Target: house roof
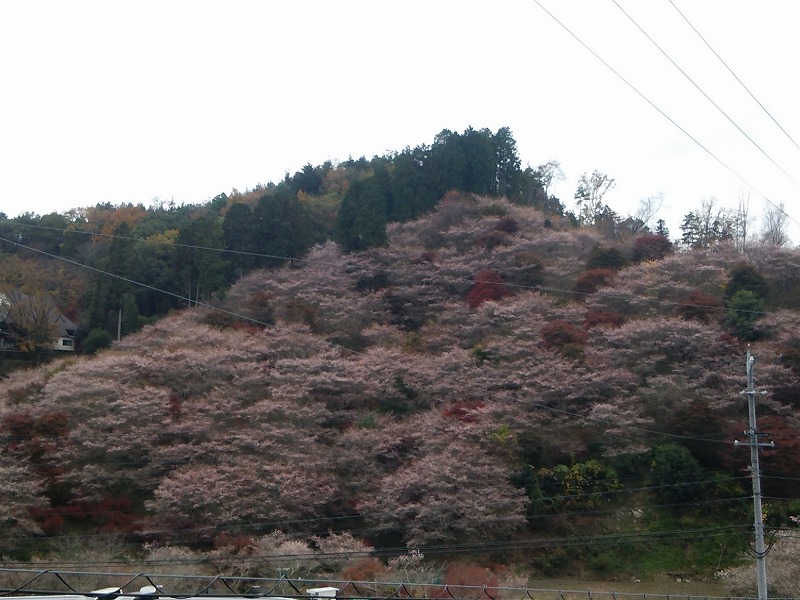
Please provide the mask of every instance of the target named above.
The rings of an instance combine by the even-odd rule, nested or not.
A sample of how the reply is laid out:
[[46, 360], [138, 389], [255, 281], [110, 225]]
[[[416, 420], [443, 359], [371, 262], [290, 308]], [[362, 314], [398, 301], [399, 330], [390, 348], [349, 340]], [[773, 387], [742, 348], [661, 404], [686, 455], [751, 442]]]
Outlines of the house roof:
[[[52, 299], [53, 298], [49, 298], [49, 302], [53, 310], [50, 313], [50, 323], [53, 327], [53, 332], [56, 338], [67, 337], [73, 337], [77, 328], [77, 324], [64, 315]], [[12, 303], [8, 296], [0, 291], [0, 321], [9, 324], [13, 324], [13, 318], [10, 314], [8, 309]], [[29, 296], [20, 290], [15, 290], [19, 301], [25, 301]]]
[[73, 337], [77, 328], [77, 324], [72, 321], [59, 311], [54, 321], [55, 328], [55, 332], [58, 337]]

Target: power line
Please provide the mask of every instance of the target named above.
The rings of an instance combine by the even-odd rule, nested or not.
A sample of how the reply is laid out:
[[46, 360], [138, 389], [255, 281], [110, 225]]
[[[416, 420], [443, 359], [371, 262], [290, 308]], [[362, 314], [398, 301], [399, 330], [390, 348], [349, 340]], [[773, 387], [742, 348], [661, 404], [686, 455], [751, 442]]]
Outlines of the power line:
[[123, 281], [127, 283], [157, 292], [177, 299], [182, 302], [186, 302], [189, 306], [193, 305], [200, 306], [217, 311], [239, 318], [247, 320], [266, 327], [268, 323], [223, 309], [219, 307], [172, 292], [107, 271], [60, 256], [29, 246], [20, 243], [10, 239], [0, 236], [0, 241], [6, 242], [27, 250], [35, 252], [53, 259], [62, 261], [73, 266]]
[[[57, 260], [62, 260], [75, 266], [82, 267], [120, 279], [132, 284], [148, 288], [177, 298], [183, 301], [213, 309], [218, 309], [213, 305], [207, 304], [161, 289], [136, 281], [47, 252], [1, 236], [0, 240]], [[186, 248], [206, 251], [223, 252], [266, 258], [297, 264], [320, 265], [340, 269], [340, 265], [319, 260], [261, 253], [231, 250], [222, 248], [177, 244]], [[477, 280], [469, 278], [454, 278], [452, 280], [473, 283], [479, 282], [491, 286], [503, 286], [507, 288], [575, 296], [589, 297], [594, 293], [540, 285], [517, 284], [512, 282], [498, 282]], [[717, 312], [732, 312], [764, 316], [767, 312], [667, 300], [640, 296], [638, 300], [645, 303], [663, 306], [697, 308]], [[416, 273], [408, 270], [377, 266], [367, 266], [364, 270], [397, 275], [412, 275]], [[166, 242], [106, 234], [102, 234], [106, 237], [124, 239], [141, 243], [170, 244]], [[606, 295], [606, 299], [629, 300], [629, 297]], [[59, 229], [26, 224], [19, 224], [25, 227], [52, 229]], [[97, 235], [91, 232], [74, 232], [89, 235]], [[243, 315], [233, 315], [246, 320], [251, 320]], [[257, 324], [265, 324], [256, 320], [252, 320]]]
[[[419, 546], [418, 550], [425, 555], [543, 549], [559, 546], [613, 545], [623, 543], [649, 543], [666, 540], [671, 542], [686, 539], [694, 539], [699, 535], [714, 537], [724, 536], [747, 529], [747, 524], [729, 525], [697, 528], [596, 535], [541, 538], [533, 538], [477, 543], [445, 544], [435, 544]], [[407, 553], [410, 548], [403, 546], [366, 549], [362, 552], [351, 551], [319, 553], [307, 557], [312, 560], [316, 557], [345, 558], [364, 556], [395, 556]], [[46, 561], [37, 561], [37, 565], [59, 564], [88, 565], [99, 564], [106, 565], [127, 564], [131, 561], [123, 560], [85, 561], [70, 562], [54, 560], [50, 562]], [[266, 558], [270, 560], [296, 560], [300, 558], [295, 553], [284, 555], [254, 556], [237, 556], [237, 561], [244, 562], [262, 561]], [[155, 561], [159, 564], [194, 564], [208, 562], [208, 558], [202, 557], [196, 559], [180, 559], [172, 561]], [[7, 564], [28, 564], [26, 563], [3, 563]]]
[[[146, 529], [146, 535], [180, 534], [184, 535], [196, 532], [216, 531], [222, 533], [238, 530], [273, 530], [289, 526], [293, 528], [299, 525], [328, 525], [332, 522], [370, 520], [393, 514], [389, 511], [356, 513], [347, 515], [301, 519], [287, 519], [271, 521], [232, 522], [186, 528], [170, 528]], [[599, 497], [609, 499], [616, 495], [658, 491], [689, 486], [703, 486], [716, 483], [716, 478], [693, 481], [684, 481], [666, 484], [615, 489], [593, 492], [549, 496], [533, 499], [539, 501], [552, 501], [585, 500]], [[648, 509], [665, 509], [688, 508], [746, 501], [751, 496], [745, 496], [660, 504], [648, 504]], [[579, 516], [597, 516], [617, 513], [621, 509], [617, 506], [609, 510], [560, 510], [539, 513], [527, 514], [527, 519]], [[48, 536], [48, 541], [83, 539], [104, 539], [115, 534], [101, 533], [94, 534], [54, 535]], [[292, 538], [304, 538], [331, 533], [327, 526], [325, 529], [285, 535]], [[73, 506], [69, 511], [69, 515], [74, 517], [93, 516], [97, 514], [96, 510], [76, 511]], [[726, 480], [732, 482], [750, 480], [750, 476], [738, 476]], [[27, 539], [24, 535], [11, 533], [6, 539]], [[364, 530], [371, 531], [371, 526], [357, 528], [349, 527], [348, 532]], [[774, 497], [769, 499], [779, 501], [791, 501], [791, 499]]]
[[[85, 268], [95, 272], [117, 278], [132, 284], [139, 285], [152, 290], [158, 291], [183, 300], [189, 300], [179, 295], [96, 268], [81, 264], [59, 256], [55, 255], [0, 237], [0, 239], [24, 248], [35, 251], [54, 259], [61, 260], [79, 267]], [[695, 436], [689, 436], [654, 430], [633, 425], [624, 425], [625, 429], [674, 439], [730, 445], [731, 442], [720, 439], [706, 438]], [[547, 411], [581, 419], [586, 421], [603, 423], [607, 425], [617, 425], [614, 421], [580, 414], [550, 406], [543, 402], [532, 402], [533, 405]], [[267, 327], [269, 324], [250, 317], [209, 304], [198, 302], [196, 304], [212, 310], [217, 310], [223, 313]], [[344, 350], [355, 355], [364, 353], [357, 351], [330, 345], [339, 351]], [[538, 286], [519, 286], [539, 291], [549, 289]], [[659, 300], [653, 300], [661, 304], [667, 304], [682, 305], [679, 303], [670, 303]], [[685, 304], [685, 306], [708, 308], [700, 305]]]
[[[45, 230], [59, 232], [63, 235], [70, 235], [74, 234], [111, 239], [118, 239], [148, 244], [171, 247], [192, 249], [246, 256], [275, 259], [283, 261], [300, 261], [301, 259], [293, 257], [287, 257], [256, 252], [204, 246], [188, 244], [167, 240], [147, 238], [142, 238], [75, 229], [64, 229], [56, 227], [39, 225], [28, 223], [17, 222], [12, 220], [13, 225], [20, 227]], [[15, 243], [15, 242], [0, 237], [0, 240]]]
[[730, 123], [775, 166], [788, 178], [795, 184], [797, 183], [766, 151], [753, 140], [751, 136], [744, 131], [739, 124], [734, 121], [674, 60], [639, 24], [619, 3], [617, 0], [611, 0], [618, 8], [639, 30], [670, 62]]
[[560, 26], [582, 46], [641, 98], [705, 152], [730, 173], [748, 187], [752, 189], [767, 202], [778, 210], [792, 221], [799, 225], [800, 223], [790, 216], [786, 211], [776, 204], [757, 188], [729, 166], [720, 158], [666, 113], [635, 86], [623, 76], [550, 11], [538, 0], [532, 0], [554, 21]]
[[[700, 438], [696, 438], [688, 436], [674, 436], [687, 439], [691, 439], [701, 441], [721, 442], [719, 440], [715, 440]], [[633, 427], [631, 428], [660, 435], [670, 435], [663, 432], [659, 432], [637, 427]], [[587, 418], [577, 414], [564, 411], [557, 411], [566, 414], [582, 418]], [[62, 260], [67, 260], [60, 257], [46, 253], [44, 253], [53, 258], [56, 258]], [[556, 409], [551, 409], [550, 407], [544, 406], [543, 408], [550, 410], [558, 410]], [[92, 269], [105, 274], [108, 274], [98, 269]], [[84, 265], [79, 265], [77, 262], [72, 264], [78, 264], [78, 266], [86, 266]], [[603, 421], [599, 419], [595, 419], [595, 420]], [[130, 280], [133, 283], [137, 283]], [[157, 289], [156, 287], [151, 289]], [[69, 262], [74, 262], [72, 261], [66, 261]], [[236, 314], [234, 313], [228, 313], [231, 314]]]
[[647, 103], [716, 161], [732, 174], [748, 186], [755, 190], [757, 189], [744, 179], [716, 155], [667, 114], [634, 85], [623, 76], [589, 46], [578, 36], [551, 12], [541, 4], [540, 0], [532, 0], [537, 5], [572, 37], [624, 83]]
[[736, 74], [726, 62], [714, 49], [706, 39], [689, 20], [686, 16], [678, 7], [673, 0], [668, 0], [678, 13], [709, 49], [725, 67], [729, 72], [750, 96], [759, 106], [763, 111], [784, 134], [799, 151], [800, 146], [782, 126], [778, 122], [766, 107], [759, 101], [748, 87]]
[[620, 424], [610, 419], [603, 419], [580, 414], [548, 406], [544, 403], [533, 401], [531, 404], [545, 410], [577, 418], [584, 420], [619, 426], [627, 430], [633, 430], [641, 432], [675, 439], [679, 439], [728, 445], [732, 445], [734, 442], [711, 438], [704, 438], [667, 433], [627, 424]]
[[[731, 124], [776, 167], [796, 186], [798, 182], [790, 175], [764, 150], [694, 81], [633, 18], [629, 13], [624, 10], [617, 0], [611, 0], [619, 9], [642, 33], [684, 76]], [[800, 150], [797, 144], [755, 97], [714, 50], [677, 7], [672, 0], [668, 0], [678, 12], [728, 70], [775, 123]], [[776, 204], [762, 194], [763, 199], [789, 219], [797, 223], [781, 205]]]
[[[81, 268], [112, 277], [175, 297], [188, 302], [194, 302], [187, 298], [146, 284], [68, 259], [0, 237], [0, 240], [37, 252], [54, 259], [63, 261]], [[675, 439], [679, 439], [724, 444], [732, 444], [723, 440], [680, 435], [626, 424], [626, 429], [634, 430], [653, 435], [658, 435]], [[589, 421], [599, 422], [607, 424], [616, 424], [612, 421], [579, 414], [549, 406], [542, 402], [533, 402], [532, 404], [544, 410]], [[202, 306], [208, 309], [218, 311], [266, 327], [270, 324], [244, 315], [209, 304], [195, 301], [196, 305]], [[682, 304], [652, 299], [659, 304], [663, 304], [711, 308], [702, 305]], [[556, 288], [546, 288], [539, 286], [519, 286], [538, 291], [552, 291]], [[355, 355], [364, 353], [330, 344], [333, 349], [342, 350]], [[563, 293], [567, 290], [555, 290]], [[388, 268], [383, 270], [391, 272]]]
[[[23, 245], [13, 241], [0, 237], [0, 239], [33, 251], [39, 252], [49, 257], [102, 274], [117, 278], [132, 284], [139, 285], [152, 290], [158, 291], [183, 300], [189, 300], [180, 296], [143, 283], [96, 268], [81, 264], [71, 260]], [[732, 443], [723, 440], [681, 435], [626, 424], [626, 429], [638, 431], [652, 435], [657, 435], [674, 439], [697, 441], [722, 444], [728, 444]], [[532, 402], [536, 406], [547, 411], [578, 418], [588, 421], [599, 422], [606, 424], [616, 424], [612, 421], [579, 414], [549, 406], [545, 403], [539, 402]], [[196, 304], [212, 310], [216, 310], [243, 320], [247, 320], [265, 327], [270, 324], [240, 314], [233, 311], [225, 310], [213, 305], [198, 302]], [[356, 354], [364, 354], [357, 351], [335, 346], [337, 350], [345, 350], [349, 353]], [[531, 289], [541, 290], [546, 288], [537, 287]], [[656, 301], [663, 305], [666, 301]], [[689, 305], [698, 307], [701, 305]]]

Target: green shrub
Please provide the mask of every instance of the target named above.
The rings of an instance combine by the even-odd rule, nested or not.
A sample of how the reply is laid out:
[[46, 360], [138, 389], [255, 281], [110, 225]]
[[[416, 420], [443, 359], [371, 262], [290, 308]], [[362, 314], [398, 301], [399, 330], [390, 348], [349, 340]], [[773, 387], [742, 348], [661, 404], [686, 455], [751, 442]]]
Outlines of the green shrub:
[[104, 329], [98, 328], [90, 331], [82, 343], [81, 349], [83, 354], [93, 354], [102, 349], [110, 347], [112, 345], [113, 339], [110, 333]]
[[704, 492], [704, 486], [702, 482], [704, 475], [704, 471], [688, 449], [678, 444], [669, 443], [655, 447], [652, 452], [651, 474], [652, 484], [655, 489], [655, 494], [659, 501], [668, 504], [696, 501]]
[[728, 302], [728, 310], [725, 320], [725, 325], [732, 334], [740, 339], [747, 341], [755, 341], [759, 336], [754, 324], [759, 318], [764, 317], [765, 303], [759, 296], [750, 290], [743, 289], [734, 293]]

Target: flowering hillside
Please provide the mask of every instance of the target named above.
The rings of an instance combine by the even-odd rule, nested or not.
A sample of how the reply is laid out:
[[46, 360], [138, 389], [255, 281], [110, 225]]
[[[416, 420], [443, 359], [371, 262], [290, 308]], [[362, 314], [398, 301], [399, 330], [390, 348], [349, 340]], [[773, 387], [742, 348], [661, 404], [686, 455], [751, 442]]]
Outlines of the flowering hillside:
[[[648, 531], [663, 510], [674, 520], [709, 525], [708, 540], [725, 531], [722, 522], [746, 527], [749, 480], [741, 474], [750, 454], [730, 444], [746, 423], [744, 356], [748, 343], [757, 359], [757, 383], [770, 391], [758, 408], [778, 447], [763, 454], [765, 492], [773, 498], [775, 526], [788, 522], [800, 493], [796, 478], [800, 390], [800, 315], [792, 298], [800, 281], [800, 252], [756, 248], [744, 256], [726, 244], [636, 259], [636, 240], [609, 240], [596, 231], [548, 221], [535, 209], [451, 193], [427, 217], [388, 227], [388, 246], [345, 255], [334, 242], [314, 247], [306, 257], [280, 269], [257, 271], [238, 281], [217, 308], [199, 307], [172, 314], [100, 353], [15, 373], [0, 383], [0, 476], [7, 491], [0, 513], [0, 555], [35, 555], [36, 543], [71, 532], [118, 532], [138, 543], [188, 545], [202, 549], [279, 530], [299, 537], [346, 531], [379, 547], [509, 552], [537, 540]], [[536, 568], [555, 569], [577, 559], [603, 570], [597, 554], [583, 544], [570, 553], [531, 549], [527, 557]], [[763, 311], [735, 307], [748, 287], [731, 288], [745, 271], [769, 288]]]

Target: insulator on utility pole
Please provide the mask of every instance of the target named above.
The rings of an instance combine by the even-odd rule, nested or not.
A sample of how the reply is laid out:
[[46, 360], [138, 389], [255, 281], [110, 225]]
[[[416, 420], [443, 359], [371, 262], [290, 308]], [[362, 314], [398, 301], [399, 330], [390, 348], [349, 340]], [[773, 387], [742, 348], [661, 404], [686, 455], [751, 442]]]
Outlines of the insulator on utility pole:
[[753, 368], [755, 361], [748, 348], [746, 358], [747, 389], [742, 392], [748, 399], [749, 427], [744, 433], [747, 438], [745, 442], [734, 441], [735, 446], [745, 445], [750, 447], [751, 457], [751, 472], [753, 493], [755, 549], [758, 596], [759, 600], [767, 600], [766, 557], [762, 504], [759, 457], [758, 447], [774, 447], [774, 442], [760, 442], [759, 438], [762, 434], [758, 433], [756, 421], [756, 402], [755, 398], [758, 393], [755, 389], [753, 379]]

